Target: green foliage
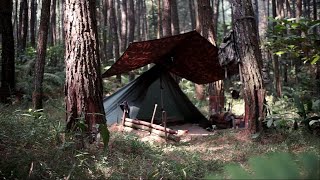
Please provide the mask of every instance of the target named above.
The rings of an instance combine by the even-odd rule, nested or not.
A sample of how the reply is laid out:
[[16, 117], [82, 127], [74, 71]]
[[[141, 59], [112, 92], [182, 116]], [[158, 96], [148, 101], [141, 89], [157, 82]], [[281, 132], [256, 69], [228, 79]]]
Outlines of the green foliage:
[[265, 106], [267, 110], [268, 113], [264, 121], [265, 124], [267, 128], [286, 129], [290, 127], [293, 127], [293, 123], [296, 121], [294, 114], [294, 107], [289, 106], [292, 103], [293, 99], [285, 96], [282, 98], [277, 100], [276, 102], [267, 104]]
[[48, 47], [47, 49], [46, 60], [48, 66], [53, 68], [55, 69], [59, 69], [57, 68], [63, 69], [64, 63], [64, 46], [61, 44], [56, 44], [58, 45]]
[[310, 20], [302, 18], [298, 21], [294, 18], [290, 19], [272, 19], [270, 20], [277, 24], [273, 27], [275, 28], [270, 27], [268, 35], [269, 37], [267, 44], [266, 42], [266, 47], [274, 52], [276, 55], [281, 56], [287, 54], [295, 58], [302, 58], [303, 62], [308, 62], [312, 64], [316, 64], [320, 57], [320, 46], [318, 42], [320, 37], [315, 33], [314, 34], [314, 29], [320, 25], [320, 20]]
[[105, 152], [107, 150], [110, 137], [110, 133], [106, 124], [100, 124], [99, 127], [99, 131], [101, 135], [103, 141], [104, 147]]
[[96, 163], [98, 161], [102, 163], [104, 158], [97, 153], [96, 155], [88, 149], [81, 149], [77, 148], [78, 142], [75, 138], [75, 134], [69, 133], [65, 134], [64, 112], [63, 103], [59, 101], [50, 100], [49, 105], [43, 110], [34, 110], [30, 109], [24, 110], [13, 110], [20, 107], [4, 107], [0, 112], [0, 174], [0, 179], [98, 179], [102, 176], [101, 172], [97, 170]]
[[[63, 88], [65, 78], [65, 74], [63, 56], [64, 55], [63, 50], [63, 45], [55, 45], [57, 46], [48, 47], [47, 51], [46, 62], [45, 70], [43, 80], [43, 91], [45, 98], [51, 98], [56, 97], [61, 95]], [[16, 85], [16, 89], [24, 94], [23, 100], [30, 101], [32, 96], [34, 76], [34, 72], [36, 57], [36, 50], [31, 47], [27, 47], [25, 53], [21, 54], [16, 62], [16, 78], [17, 82]]]
[[320, 160], [319, 156], [313, 153], [305, 153], [299, 154], [295, 157], [288, 153], [272, 153], [264, 156], [254, 157], [250, 158], [247, 166], [241, 166], [237, 164], [230, 164], [225, 167], [225, 174], [222, 176], [217, 175], [215, 176], [208, 176], [207, 179], [224, 179], [221, 177], [225, 177], [227, 179], [316, 179], [320, 177], [320, 169], [319, 171]]
[[[117, 168], [110, 176], [110, 179], [182, 179], [196, 179], [203, 178], [206, 172], [210, 172], [220, 170], [221, 165], [216, 161], [205, 160], [196, 152], [192, 152], [182, 151], [171, 145], [163, 146], [153, 146], [148, 143], [142, 142], [135, 136], [128, 134], [114, 134], [113, 140], [111, 144], [109, 164]], [[165, 152], [164, 149], [168, 149]]]

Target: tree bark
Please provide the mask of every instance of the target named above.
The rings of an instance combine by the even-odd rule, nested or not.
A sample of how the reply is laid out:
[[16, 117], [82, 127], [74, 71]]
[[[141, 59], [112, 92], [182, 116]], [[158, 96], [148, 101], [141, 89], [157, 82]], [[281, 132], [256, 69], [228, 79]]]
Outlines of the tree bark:
[[172, 26], [172, 34], [175, 35], [179, 34], [180, 33], [179, 22], [179, 18], [177, 4], [177, 0], [171, 0], [171, 4], [172, 4], [171, 8], [171, 12], [172, 22], [171, 20]]
[[204, 37], [210, 42], [214, 45], [216, 45], [215, 38], [214, 25], [212, 20], [213, 18], [212, 13], [212, 9], [210, 5], [210, 1], [208, 0], [198, 0], [198, 14], [196, 22], [196, 30]]
[[[274, 87], [276, 91], [276, 95], [277, 97], [281, 97], [282, 95], [282, 85], [280, 71], [280, 66], [279, 62], [278, 57], [277, 55], [273, 55], [273, 61], [274, 77]], [[276, 0], [272, 0], [272, 10], [273, 18], [276, 18], [277, 16]], [[273, 27], [277, 24], [273, 23]]]
[[[318, 0], [313, 0], [313, 20], [317, 21], [316, 20], [318, 19], [317, 15], [318, 17], [317, 10], [317, 2], [316, 1]], [[318, 33], [317, 29], [319, 28], [317, 27], [315, 27], [313, 31], [314, 34], [317, 34]]]
[[15, 62], [14, 55], [15, 57], [14, 44], [13, 28], [12, 21], [12, 16], [13, 4], [12, 0], [3, 0], [1, 1], [0, 2], [0, 33], [2, 36], [2, 40], [1, 69], [1, 73], [0, 102], [8, 102], [8, 98], [14, 93], [15, 89]]
[[127, 46], [127, 41], [126, 43], [127, 37], [127, 0], [122, 0], [121, 5], [121, 42], [120, 40], [121, 44], [121, 48], [120, 49], [122, 54], [124, 52]]
[[19, 29], [18, 46], [19, 52], [22, 53], [25, 51], [27, 39], [28, 25], [28, 1], [26, 0], [21, 0], [20, 3], [19, 23]]
[[54, 46], [56, 41], [56, 0], [51, 0], [51, 6], [50, 11], [51, 9], [50, 16], [50, 24], [49, 37], [49, 41], [48, 39], [50, 46]]
[[35, 1], [37, 0], [31, 0], [30, 16], [30, 42], [31, 46], [35, 48], [35, 40], [36, 34], [35, 36], [36, 20], [36, 15], [37, 7], [37, 3]]
[[[259, 0], [258, 3], [259, 10], [258, 19], [258, 27], [259, 31], [260, 41], [262, 44], [265, 44], [267, 36], [266, 37], [268, 26], [268, 20], [266, 0]], [[262, 75], [264, 83], [267, 84], [270, 82], [269, 71], [269, 63], [268, 52], [264, 45], [261, 47], [263, 63], [262, 71]]]
[[66, 112], [67, 130], [73, 130], [77, 129], [76, 124], [82, 117], [88, 125], [87, 131], [93, 135], [97, 133], [96, 127], [96, 123], [106, 124], [106, 122], [102, 99], [103, 99], [102, 92], [102, 83], [98, 41], [97, 37], [97, 28], [95, 4], [95, 0], [88, 1], [66, 0], [65, 3], [65, 12], [64, 27], [66, 39], [65, 42], [65, 57], [66, 71], [65, 94]]
[[[197, 26], [196, 28], [198, 32], [210, 42], [214, 45], [216, 45], [215, 38], [216, 40], [215, 33], [215, 27], [212, 13], [212, 9], [210, 5], [210, 1], [208, 0], [198, 0], [198, 11], [197, 22]], [[222, 112], [222, 111], [224, 107], [224, 93], [223, 82], [222, 80], [209, 84], [209, 113], [212, 114], [212, 112], [218, 113]], [[195, 84], [197, 90], [198, 89], [203, 89], [198, 86], [202, 86], [204, 85]], [[200, 93], [201, 92], [197, 92], [197, 94]], [[204, 92], [201, 93], [204, 94]]]
[[162, 18], [163, 34], [164, 37], [170, 36], [172, 35], [171, 24], [171, 0], [163, 0]]
[[144, 1], [142, 1], [142, 36], [144, 40], [148, 40], [148, 27], [149, 27], [147, 19], [147, 11], [146, 2]]
[[222, 14], [223, 28], [223, 37], [225, 37], [227, 33], [227, 26], [225, 22], [225, 13], [224, 4], [224, 0], [221, 0]]
[[157, 37], [157, 24], [155, 12], [156, 11], [155, 6], [154, 0], [151, 0], [152, 5], [151, 3], [152, 18], [153, 31], [152, 35], [153, 33], [153, 36], [149, 36], [153, 39]]
[[157, 26], [158, 24], [157, 38], [159, 38], [163, 37], [162, 23], [162, 19], [161, 6], [161, 2], [162, 1], [158, 0], [158, 16], [157, 20], [158, 22]]
[[[219, 12], [219, 8], [220, 0], [215, 0], [213, 4], [213, 17], [212, 15], [213, 19], [213, 23], [214, 27], [215, 38], [216, 38], [216, 34], [218, 31], [218, 27], [217, 23], [218, 25]], [[210, 7], [210, 2], [209, 5]]]
[[196, 23], [195, 12], [195, 8], [194, 1], [193, 0], [189, 0], [189, 8], [190, 14], [191, 26], [192, 30], [195, 30], [196, 28]]
[[132, 0], [128, 0], [128, 7], [127, 5], [128, 9], [128, 42], [131, 43], [134, 41], [135, 24], [135, 20], [134, 5], [134, 1]]
[[61, 44], [64, 45], [65, 43], [65, 33], [63, 29], [64, 21], [64, 14], [65, 0], [61, 0], [61, 13], [60, 11], [61, 17], [60, 16], [61, 26], [62, 29], [61, 30]]
[[136, 18], [135, 16], [136, 27], [135, 25], [136, 29], [136, 37], [137, 41], [141, 41], [142, 32], [141, 23], [142, 8], [141, 4], [142, 6], [142, 1], [140, 0], [136, 0], [135, 10], [136, 14], [135, 12]]
[[[119, 46], [119, 42], [117, 26], [117, 21], [114, 5], [114, 0], [108, 0], [109, 2], [110, 9], [111, 15], [110, 22], [110, 26], [112, 34], [112, 38], [114, 47], [114, 59], [115, 61], [119, 59], [120, 53]], [[117, 77], [116, 77], [118, 82], [121, 83], [121, 75], [117, 75]]]
[[47, 45], [47, 41], [49, 25], [50, 10], [50, 6], [51, 0], [45, 0], [42, 2], [41, 17], [39, 31], [38, 39], [37, 44], [38, 44], [37, 49], [37, 57], [35, 67], [34, 92], [33, 90], [33, 94], [32, 96], [33, 104], [33, 108], [36, 109], [43, 109], [42, 98], [43, 100], [43, 78], [44, 74], [45, 60]]
[[232, 14], [234, 21], [234, 25], [233, 29], [235, 34], [236, 46], [236, 52], [238, 52], [241, 61], [240, 64], [240, 72], [241, 80], [243, 84], [244, 94], [245, 103], [248, 108], [246, 109], [245, 114], [249, 121], [249, 129], [251, 133], [255, 133], [261, 131], [261, 122], [264, 117], [262, 112], [263, 110], [263, 101], [265, 93], [264, 85], [262, 79], [261, 72], [262, 62], [261, 53], [259, 47], [259, 37], [257, 27], [251, 2], [250, 0], [232, 0]]
[[108, 62], [112, 59], [114, 58], [113, 47], [113, 43], [112, 27], [111, 23], [115, 22], [112, 19], [111, 7], [114, 5], [110, 4], [112, 5], [109, 4], [109, 0], [105, 0], [105, 7], [107, 11], [107, 23], [106, 23], [108, 27], [107, 35], [106, 52], [106, 62]]

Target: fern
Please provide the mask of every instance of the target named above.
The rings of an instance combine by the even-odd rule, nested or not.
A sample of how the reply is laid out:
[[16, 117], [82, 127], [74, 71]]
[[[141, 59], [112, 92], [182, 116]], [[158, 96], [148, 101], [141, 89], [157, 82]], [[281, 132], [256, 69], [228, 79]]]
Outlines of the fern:
[[59, 86], [62, 86], [64, 83], [64, 74], [62, 74], [58, 72], [58, 73], [53, 74], [51, 73], [44, 73], [44, 81], [51, 84], [55, 84]]

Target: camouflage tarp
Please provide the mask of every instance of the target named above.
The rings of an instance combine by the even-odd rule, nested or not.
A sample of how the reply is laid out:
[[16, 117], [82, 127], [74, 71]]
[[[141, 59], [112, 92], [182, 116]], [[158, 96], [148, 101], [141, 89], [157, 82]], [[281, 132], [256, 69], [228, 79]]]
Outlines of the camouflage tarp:
[[224, 69], [220, 66], [218, 58], [218, 48], [214, 46], [197, 32], [192, 30], [191, 32], [164, 38], [153, 40], [131, 43], [123, 55], [101, 76], [105, 78], [113, 75], [122, 74], [146, 65], [152, 63], [154, 63], [166, 67], [167, 70], [179, 76], [199, 84], [203, 84], [212, 82], [223, 79], [225, 76]]

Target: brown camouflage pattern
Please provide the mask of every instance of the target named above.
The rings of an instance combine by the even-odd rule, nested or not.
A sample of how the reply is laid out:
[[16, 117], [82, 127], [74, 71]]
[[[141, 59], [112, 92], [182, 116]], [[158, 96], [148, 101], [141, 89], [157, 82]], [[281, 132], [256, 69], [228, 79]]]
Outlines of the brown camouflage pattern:
[[224, 79], [225, 76], [224, 69], [220, 66], [218, 56], [218, 48], [214, 46], [197, 32], [192, 30], [191, 32], [164, 38], [153, 40], [131, 43], [127, 49], [123, 54], [102, 76], [104, 78], [119, 74], [122, 74], [146, 65], [152, 63], [166, 67], [167, 70], [179, 76], [199, 84], [205, 84]]

